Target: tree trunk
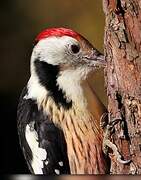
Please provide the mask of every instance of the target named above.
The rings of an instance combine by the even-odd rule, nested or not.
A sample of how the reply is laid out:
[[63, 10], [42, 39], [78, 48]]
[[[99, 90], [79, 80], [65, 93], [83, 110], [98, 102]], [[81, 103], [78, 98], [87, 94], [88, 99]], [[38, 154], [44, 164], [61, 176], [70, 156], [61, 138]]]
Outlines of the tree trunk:
[[115, 156], [111, 154], [111, 174], [141, 174], [141, 0], [103, 0], [103, 4], [104, 10], [106, 16], [105, 37], [105, 54], [107, 61], [107, 67], [105, 71], [106, 81], [108, 100], [108, 109], [110, 116], [110, 121], [114, 118], [120, 118], [123, 120], [115, 126], [115, 130], [111, 137], [111, 141], [116, 144], [124, 160], [131, 159], [131, 163], [124, 165], [118, 162], [117, 161]]

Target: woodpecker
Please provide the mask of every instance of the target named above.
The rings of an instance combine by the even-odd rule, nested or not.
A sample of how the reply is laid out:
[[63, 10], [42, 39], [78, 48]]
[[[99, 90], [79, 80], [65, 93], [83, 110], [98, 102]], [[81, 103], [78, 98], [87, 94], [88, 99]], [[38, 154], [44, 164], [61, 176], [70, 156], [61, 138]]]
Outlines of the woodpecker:
[[27, 84], [22, 91], [19, 102], [17, 114], [18, 124], [18, 132], [21, 146], [30, 171], [35, 174], [103, 174], [108, 173], [109, 167], [103, 152], [102, 150], [103, 132], [102, 128], [100, 126], [100, 120], [107, 110], [97, 96], [88, 80], [92, 76], [95, 69], [104, 67], [105, 63], [104, 56], [87, 40], [80, 34], [70, 29], [64, 28], [49, 28], [51, 29], [46, 29], [37, 36], [35, 40], [35, 45], [31, 57], [30, 68], [31, 76]]

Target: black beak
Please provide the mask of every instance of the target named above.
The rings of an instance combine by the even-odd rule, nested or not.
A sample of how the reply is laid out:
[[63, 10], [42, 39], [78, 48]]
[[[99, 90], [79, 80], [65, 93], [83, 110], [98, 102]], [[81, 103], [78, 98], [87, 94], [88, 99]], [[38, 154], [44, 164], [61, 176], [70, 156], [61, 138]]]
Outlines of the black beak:
[[103, 67], [106, 66], [106, 63], [104, 55], [99, 52], [99, 51], [94, 49], [91, 54], [90, 54], [84, 57], [88, 60], [90, 61], [88, 62], [92, 65], [90, 66], [99, 66]]

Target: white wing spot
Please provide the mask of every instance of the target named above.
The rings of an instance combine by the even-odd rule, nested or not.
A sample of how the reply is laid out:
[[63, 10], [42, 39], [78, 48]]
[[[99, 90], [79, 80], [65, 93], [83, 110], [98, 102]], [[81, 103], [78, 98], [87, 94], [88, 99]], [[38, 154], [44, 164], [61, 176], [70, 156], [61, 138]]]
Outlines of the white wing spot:
[[22, 98], [26, 100], [29, 99], [29, 98], [27, 94]]
[[36, 122], [34, 122], [30, 123], [30, 124], [26, 126], [25, 135], [27, 141], [30, 148], [32, 152], [33, 158], [31, 164], [35, 174], [43, 174], [42, 167], [43, 169], [43, 162], [46, 158], [47, 157], [47, 153], [45, 149], [39, 147], [38, 136], [38, 135], [34, 128], [34, 123]]
[[61, 160], [58, 164], [62, 167], [63, 166], [63, 162]]
[[55, 172], [58, 176], [60, 173], [61, 172], [57, 169], [55, 169]]
[[49, 161], [47, 159], [45, 162], [45, 165], [48, 165]]

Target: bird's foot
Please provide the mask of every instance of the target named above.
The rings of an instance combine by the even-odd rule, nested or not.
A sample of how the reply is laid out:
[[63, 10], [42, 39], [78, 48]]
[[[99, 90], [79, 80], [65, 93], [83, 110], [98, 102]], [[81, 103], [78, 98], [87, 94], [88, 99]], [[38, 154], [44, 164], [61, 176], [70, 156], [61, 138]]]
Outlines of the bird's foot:
[[117, 160], [119, 162], [123, 164], [127, 164], [131, 162], [131, 160], [123, 160], [123, 158], [119, 151], [118, 152], [118, 147], [112, 142], [111, 142], [110, 138], [113, 133], [114, 133], [115, 129], [115, 125], [120, 122], [122, 122], [122, 119], [116, 119], [118, 118], [113, 119], [111, 122], [110, 121], [104, 129], [104, 133], [103, 146], [103, 151], [107, 157], [109, 153], [109, 149], [111, 149]]

